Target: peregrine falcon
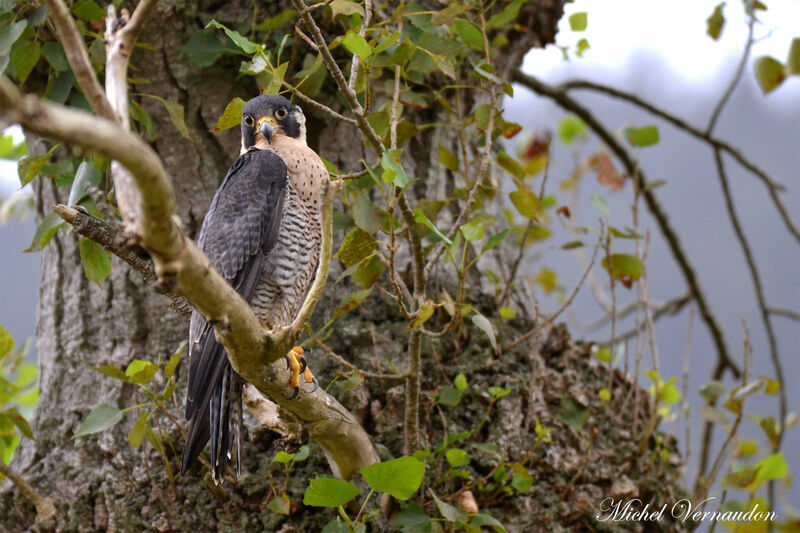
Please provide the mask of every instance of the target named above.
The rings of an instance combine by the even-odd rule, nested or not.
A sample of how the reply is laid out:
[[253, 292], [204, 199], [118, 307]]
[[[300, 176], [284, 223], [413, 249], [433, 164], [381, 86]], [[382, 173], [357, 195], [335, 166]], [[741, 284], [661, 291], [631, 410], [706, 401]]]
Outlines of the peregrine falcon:
[[[322, 231], [322, 192], [329, 176], [320, 158], [306, 143], [305, 116], [300, 108], [279, 95], [261, 95], [244, 104], [241, 123], [242, 143], [240, 156], [233, 164], [216, 193], [200, 230], [198, 244], [218, 271], [250, 305], [265, 329], [290, 324], [296, 316], [314, 279], [320, 254]], [[216, 341], [213, 327], [195, 309], [190, 322], [190, 363], [185, 416], [190, 424], [183, 456], [182, 474], [189, 469], [209, 440], [212, 477], [217, 482], [224, 477], [228, 462], [235, 460], [237, 477], [241, 469], [242, 395], [243, 379], [231, 367], [224, 348]], [[296, 346], [286, 357], [291, 370], [290, 385], [294, 390], [293, 398], [298, 395], [300, 374], [317, 389], [317, 383], [302, 357], [303, 349]]]

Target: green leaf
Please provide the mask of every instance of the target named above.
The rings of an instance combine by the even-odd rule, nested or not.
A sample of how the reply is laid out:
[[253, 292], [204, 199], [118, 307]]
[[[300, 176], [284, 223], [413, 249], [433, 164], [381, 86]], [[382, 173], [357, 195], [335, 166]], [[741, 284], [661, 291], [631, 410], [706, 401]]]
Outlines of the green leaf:
[[723, 13], [723, 9], [726, 2], [722, 2], [716, 6], [711, 14], [706, 21], [707, 25], [707, 33], [713, 40], [718, 40], [725, 24], [725, 18]]
[[146, 383], [154, 377], [159, 367], [160, 366], [149, 361], [138, 359], [134, 359], [127, 367], [125, 371], [126, 376], [132, 383], [142, 384]]
[[504, 241], [507, 236], [511, 234], [511, 229], [506, 229], [501, 232], [490, 237], [486, 244], [485, 243], [481, 249], [481, 254], [498, 246], [502, 242]]
[[520, 214], [529, 219], [538, 220], [538, 218], [542, 213], [542, 208], [538, 198], [537, 198], [535, 194], [522, 188], [510, 193], [509, 198]]
[[283, 83], [286, 73], [288, 69], [288, 62], [284, 62], [274, 69], [271, 80], [269, 84], [265, 90], [265, 93], [270, 94], [275, 94], [279, 93]]
[[281, 464], [287, 464], [293, 459], [294, 455], [281, 450], [274, 456], [274, 461]]
[[103, 431], [113, 426], [122, 420], [123, 415], [122, 411], [117, 408], [106, 403], [101, 403], [92, 410], [73, 436], [74, 439]]
[[800, 38], [794, 38], [791, 44], [790, 49], [787, 60], [786, 66], [786, 70], [789, 74], [794, 75], [800, 75]]
[[83, 160], [79, 166], [72, 184], [67, 205], [72, 206], [79, 204], [87, 194], [87, 185], [98, 186], [102, 178], [101, 174], [90, 160]]
[[435, 310], [435, 306], [434, 302], [429, 299], [421, 305], [409, 326], [408, 325], [407, 331], [421, 327], [433, 314]]
[[453, 242], [449, 239], [435, 227], [435, 226], [428, 218], [419, 208], [414, 208], [414, 219], [416, 223], [422, 224], [430, 229], [441, 239], [449, 245]]
[[52, 211], [44, 216], [37, 229], [30, 245], [24, 252], [30, 252], [41, 251], [57, 232], [58, 230], [64, 223], [63, 219], [55, 212]]
[[359, 4], [355, 2], [347, 0], [333, 0], [329, 6], [331, 9], [333, 18], [342, 15], [349, 16], [355, 14], [359, 14], [362, 18], [365, 15], [363, 7]]
[[499, 150], [497, 154], [497, 162], [503, 169], [511, 175], [519, 179], [523, 179], [526, 175], [525, 171], [518, 161], [510, 156], [503, 150]]
[[58, 144], [45, 154], [32, 156], [28, 156], [18, 162], [18, 174], [21, 187], [23, 187], [28, 184], [31, 180], [41, 173], [43, 168], [58, 146]]
[[491, 108], [486, 104], [480, 104], [475, 108], [474, 115], [476, 123], [479, 129], [483, 130], [487, 130], [489, 126], [489, 122], [490, 116], [492, 112]]
[[297, 13], [297, 11], [293, 9], [287, 9], [275, 16], [268, 18], [256, 27], [256, 31], [263, 31], [270, 32], [292, 21]]
[[483, 36], [478, 28], [470, 22], [466, 20], [458, 20], [456, 23], [456, 32], [459, 40], [464, 44], [478, 51], [483, 51]]
[[462, 373], [459, 373], [454, 380], [454, 384], [456, 388], [459, 392], [463, 392], [467, 387], [468, 385], [466, 376]]
[[586, 12], [578, 12], [570, 15], [568, 20], [572, 31], [585, 31], [587, 27], [588, 23], [588, 16]]
[[416, 50], [416, 46], [411, 43], [405, 42], [399, 45], [392, 54], [391, 58], [394, 63], [401, 66], [405, 65], [414, 54]]
[[457, 523], [465, 521], [467, 517], [465, 512], [443, 501], [436, 496], [436, 494], [431, 491], [432, 494], [438, 509], [441, 515], [450, 522]]
[[710, 405], [700, 405], [698, 409], [698, 413], [701, 418], [706, 421], [722, 425], [728, 424], [728, 416], [725, 412]]
[[188, 344], [187, 340], [182, 341], [177, 350], [173, 353], [164, 369], [164, 376], [166, 379], [170, 379], [174, 373], [179, 363], [183, 353]]
[[206, 26], [206, 29], [212, 27], [214, 28], [223, 29], [226, 34], [233, 42], [233, 43], [247, 54], [254, 54], [263, 51], [264, 46], [253, 42], [243, 36], [237, 31], [229, 29], [215, 20], [212, 19]]
[[474, 325], [480, 329], [488, 336], [491, 343], [496, 352], [498, 348], [493, 328], [491, 324], [487, 318], [480, 314], [476, 313], [472, 317], [471, 319]]
[[457, 172], [460, 167], [460, 163], [459, 158], [448, 149], [440, 143], [438, 145], [438, 159], [441, 164], [446, 168], [452, 171]]
[[22, 34], [28, 23], [24, 20], [20, 20], [14, 23], [0, 27], [0, 58], [6, 58], [10, 53], [12, 46]]
[[580, 248], [584, 246], [583, 242], [579, 240], [574, 240], [576, 241], [570, 241], [561, 246], [561, 249], [566, 250], [574, 249], [576, 248]]
[[95, 22], [102, 21], [105, 17], [105, 13], [101, 7], [93, 0], [78, 0], [72, 7], [72, 12], [77, 18], [88, 21]]
[[482, 220], [476, 220], [463, 224], [459, 229], [466, 241], [475, 241], [480, 240], [484, 238], [484, 229]]
[[183, 105], [177, 102], [161, 100], [167, 111], [171, 121], [182, 137], [191, 142], [192, 140], [185, 122], [184, 115], [184, 109]]
[[349, 267], [360, 263], [372, 254], [375, 248], [376, 242], [375, 237], [366, 231], [360, 228], [355, 228], [346, 235], [338, 251], [334, 256], [339, 259], [342, 263]]
[[84, 272], [86, 276], [90, 281], [94, 281], [99, 287], [111, 273], [111, 263], [107, 251], [99, 244], [87, 238], [81, 238], [79, 242], [79, 248], [80, 256]]
[[598, 391], [598, 396], [602, 403], [604, 404], [611, 400], [611, 396], [612, 398], [611, 391], [607, 388], [603, 388]]
[[462, 396], [461, 392], [454, 387], [449, 386], [445, 386], [440, 389], [436, 399], [438, 403], [449, 407], [453, 407], [459, 404], [461, 400]]
[[130, 382], [124, 371], [120, 369], [113, 366], [107, 365], [101, 366], [90, 366], [89, 368], [96, 371], [113, 378], [125, 382]]
[[772, 57], [768, 56], [761, 56], [755, 60], [754, 67], [756, 78], [764, 94], [767, 94], [777, 88], [782, 83], [785, 78], [784, 67], [779, 61]]
[[70, 67], [62, 46], [58, 41], [48, 41], [42, 45], [42, 54], [53, 69], [58, 72], [62, 72], [70, 70]]
[[581, 38], [576, 44], [576, 55], [581, 58], [586, 50], [590, 49], [590, 44], [586, 38]]
[[650, 125], [639, 128], [627, 128], [623, 131], [627, 141], [633, 146], [645, 147], [658, 144], [659, 140], [659, 132], [657, 126], [653, 125]]
[[491, 397], [497, 400], [509, 395], [513, 390], [510, 388], [506, 388], [494, 386], [488, 388]]
[[317, 478], [311, 480], [309, 486], [305, 491], [303, 501], [304, 505], [319, 507], [336, 507], [343, 505], [359, 495], [360, 491], [357, 486], [349, 482], [340, 479], [332, 478]]
[[577, 117], [570, 115], [566, 115], [559, 123], [557, 130], [557, 136], [562, 143], [568, 145], [578, 138], [582, 139], [586, 137], [587, 128], [584, 122]]
[[131, 107], [130, 105], [131, 116], [144, 128], [148, 141], [153, 142], [158, 137], [152, 119], [145, 109], [140, 104], [134, 100], [130, 100]]
[[8, 331], [0, 324], [0, 359], [1, 359], [10, 353], [14, 349], [15, 343], [12, 337]]
[[16, 426], [24, 436], [31, 440], [35, 440], [35, 439], [27, 420], [22, 416], [16, 408], [11, 408], [6, 410], [2, 413], [9, 417], [14, 426]]
[[511, 465], [511, 469], [515, 472], [511, 482], [511, 486], [521, 493], [527, 493], [533, 485], [533, 478], [522, 464], [516, 462]]
[[216, 32], [210, 29], [205, 30], [195, 33], [191, 37], [180, 49], [189, 59], [193, 63], [201, 67], [209, 67], [215, 63], [225, 52], [224, 46], [221, 42]]
[[500, 315], [503, 320], [511, 320], [517, 316], [517, 312], [513, 308], [507, 307], [501, 307], [499, 310]]
[[590, 415], [589, 411], [578, 404], [570, 398], [566, 397], [561, 397], [561, 406], [557, 414], [558, 418], [567, 425], [577, 431], [581, 431], [588, 420]]
[[290, 515], [291, 505], [287, 495], [285, 493], [280, 496], [272, 498], [267, 505], [269, 509], [276, 513], [284, 515]]
[[422, 482], [425, 468], [423, 463], [412, 457], [402, 457], [388, 461], [375, 463], [360, 470], [361, 474], [372, 489], [381, 492], [387, 493], [400, 500], [408, 500], [419, 488]]
[[140, 448], [147, 429], [150, 416], [150, 413], [144, 412], [139, 417], [131, 429], [128, 434], [128, 442], [136, 448]]
[[403, 531], [414, 532], [430, 531], [429, 527], [431, 523], [430, 519], [422, 507], [415, 503], [411, 503], [400, 511], [395, 518], [393, 526], [399, 528]]
[[[470, 524], [479, 528], [483, 531], [482, 526], [490, 526], [494, 529], [495, 533], [506, 533], [506, 530], [500, 521], [489, 515], [485, 514], [478, 514], [472, 517]], [[513, 479], [512, 484], [513, 486]]]
[[310, 451], [308, 445], [302, 445], [300, 449], [294, 454], [294, 458], [295, 462], [300, 462], [304, 461], [308, 458]]
[[644, 267], [641, 261], [636, 255], [624, 254], [612, 254], [611, 256], [603, 258], [602, 263], [603, 268], [610, 272], [614, 278], [618, 280], [625, 279], [629, 279], [635, 281], [639, 279], [642, 273]]
[[762, 459], [756, 463], [755, 468], [757, 469], [756, 480], [763, 481], [786, 478], [789, 472], [788, 466], [784, 458], [782, 450], [776, 453]]
[[333, 314], [335, 319], [336, 318], [358, 306], [370, 293], [372, 289], [364, 289], [366, 290], [357, 291], [349, 294], [342, 299], [339, 306], [335, 308]]
[[452, 448], [447, 450], [445, 456], [449, 464], [453, 467], [464, 466], [469, 464], [469, 459], [467, 453], [463, 449], [457, 448]]
[[350, 31], [342, 38], [342, 43], [347, 50], [356, 55], [362, 58], [366, 58], [370, 56], [372, 52], [372, 50], [365, 38], [356, 32]]
[[393, 170], [395, 174], [392, 182], [399, 187], [404, 188], [409, 184], [409, 179], [406, 174], [401, 161], [402, 150], [398, 149], [390, 149], [383, 152], [381, 156], [381, 165], [384, 170]]
[[520, 8], [529, 0], [514, 0], [504, 8], [501, 12], [490, 17], [486, 24], [486, 29], [488, 30], [502, 27], [507, 25], [516, 20], [519, 14]]

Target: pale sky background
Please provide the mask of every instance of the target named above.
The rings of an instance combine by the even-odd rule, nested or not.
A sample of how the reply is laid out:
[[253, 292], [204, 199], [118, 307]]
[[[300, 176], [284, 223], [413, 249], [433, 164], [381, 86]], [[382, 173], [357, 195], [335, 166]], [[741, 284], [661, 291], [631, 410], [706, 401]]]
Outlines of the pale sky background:
[[[701, 0], [674, 0], [666, 3], [649, 0], [579, 0], [566, 6], [566, 13], [588, 11], [588, 29], [584, 32], [571, 32], [565, 15], [556, 42], [571, 48], [582, 37], [592, 46], [582, 57], [565, 62], [557, 46], [528, 53], [523, 68], [551, 83], [577, 78], [590, 79], [635, 93], [704, 128], [714, 105], [732, 76], [746, 39], [747, 27], [741, 0], [729, 0], [724, 10], [726, 24], [719, 42], [706, 35], [706, 20], [718, 2]], [[745, 316], [753, 336], [757, 375], [773, 376], [763, 330], [739, 245], [735, 240], [722, 201], [710, 150], [677, 130], [624, 103], [584, 91], [574, 91], [573, 96], [590, 108], [613, 132], [632, 125], [659, 124], [661, 144], [637, 152], [650, 180], [666, 179], [668, 184], [656, 192], [683, 240], [725, 333], [729, 350], [741, 361], [741, 319]], [[752, 58], [769, 54], [784, 62], [792, 39], [800, 36], [800, 0], [767, 0], [768, 11], [760, 12], [751, 59], [740, 83], [714, 132], [735, 145], [789, 189], [784, 198], [795, 220], [800, 219], [800, 146], [800, 77], [790, 78], [771, 94], [763, 96], [753, 80]], [[759, 181], [726, 158], [735, 201], [758, 262], [769, 304], [800, 311], [800, 248], [781, 225]], [[4, 283], [0, 307], [0, 320], [18, 340], [33, 336], [39, 255], [17, 253], [28, 245], [35, 229], [34, 224], [11, 222], [0, 229], [0, 279], [14, 278], [14, 284]], [[685, 291], [685, 284], [653, 223], [646, 214], [644, 227], [652, 230], [653, 242], [647, 264], [653, 300], [665, 300]], [[692, 407], [692, 463], [697, 458], [701, 423], [695, 411], [702, 401], [696, 391], [707, 379], [716, 355], [703, 323], [696, 319], [691, 353], [690, 400]], [[506, 117], [535, 132], [554, 129], [565, 112], [516, 85], [514, 99], [505, 101]], [[658, 322], [656, 332], [663, 377], [679, 375], [689, 316], [687, 310]], [[800, 343], [800, 324], [780, 317], [773, 318], [790, 393], [789, 411], [800, 409], [800, 391], [792, 386], [800, 374], [796, 348]], [[612, 209], [612, 225], [629, 225], [630, 189], [617, 194], [597, 186], [591, 176], [585, 178], [577, 220], [596, 227], [599, 213], [587, 203], [590, 192], [602, 192]], [[545, 244], [541, 261], [532, 263], [531, 276], [543, 265], [557, 269], [562, 284], [570, 290], [582, 271], [573, 253], [556, 249], [572, 237], [557, 230]], [[573, 168], [574, 152], [554, 142], [548, 190], [554, 193]], [[601, 315], [588, 290], [583, 289], [574, 303], [574, 315], [587, 322]], [[800, 428], [788, 432], [783, 448], [795, 476], [800, 472]], [[17, 187], [16, 164], [0, 165], [0, 194], [6, 195]], [[748, 405], [748, 413], [777, 414], [775, 398], [757, 398]], [[784, 501], [800, 509], [800, 487], [784, 493]], [[746, 420], [742, 432], [748, 438], [764, 439], [754, 424]], [[674, 428], [685, 451], [683, 423], [662, 425], [662, 429]], [[602, 148], [594, 139], [581, 152], [584, 156]], [[604, 341], [611, 335], [607, 328], [587, 337]], [[694, 466], [689, 465], [686, 482], [693, 484]], [[623, 303], [634, 293], [622, 290], [618, 295]], [[552, 310], [559, 305], [553, 298], [542, 300]], [[625, 330], [631, 323], [622, 323], [618, 329]]]

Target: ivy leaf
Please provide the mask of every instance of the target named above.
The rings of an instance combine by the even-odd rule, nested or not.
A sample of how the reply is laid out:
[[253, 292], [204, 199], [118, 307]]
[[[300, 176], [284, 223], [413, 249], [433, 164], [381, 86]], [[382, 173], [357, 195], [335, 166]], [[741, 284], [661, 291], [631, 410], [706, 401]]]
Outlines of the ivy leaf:
[[459, 170], [460, 164], [459, 158], [454, 154], [447, 148], [440, 143], [438, 145], [438, 159], [441, 164], [446, 168], [452, 171], [456, 172]]
[[121, 410], [106, 403], [102, 403], [93, 408], [92, 410], [72, 437], [74, 439], [103, 431], [113, 426], [122, 420], [123, 414]]
[[767, 94], [777, 88], [782, 83], [785, 78], [784, 67], [779, 61], [772, 57], [768, 56], [763, 56], [756, 59], [754, 66], [756, 78], [764, 94]]
[[224, 30], [226, 34], [233, 42], [233, 43], [247, 54], [255, 54], [256, 52], [260, 52], [264, 49], [263, 45], [255, 43], [246, 38], [236, 31], [230, 29], [213, 19], [206, 25], [206, 29], [211, 27]]
[[791, 44], [786, 65], [786, 70], [789, 74], [794, 75], [800, 75], [800, 38], [794, 38]]
[[538, 216], [542, 213], [542, 209], [541, 204], [535, 194], [523, 188], [509, 193], [509, 199], [521, 215], [532, 220], [538, 220]]
[[412, 457], [402, 457], [391, 460], [372, 464], [360, 470], [361, 474], [372, 489], [381, 492], [387, 493], [400, 500], [408, 500], [419, 488], [422, 482], [425, 468], [422, 462]]
[[305, 491], [303, 501], [304, 505], [319, 507], [336, 507], [343, 505], [359, 495], [360, 491], [357, 486], [349, 482], [340, 479], [332, 478], [317, 478], [311, 480], [309, 486]]
[[349, 267], [358, 264], [371, 255], [375, 247], [376, 241], [375, 237], [366, 231], [360, 228], [355, 228], [346, 235], [338, 251], [334, 256], [339, 259], [342, 263]]
[[152, 379], [160, 366], [149, 361], [138, 359], [134, 359], [126, 368], [125, 373], [126, 377], [133, 383], [142, 384], [146, 383]]
[[706, 21], [707, 25], [707, 33], [713, 40], [718, 40], [724, 27], [726, 21], [723, 13], [723, 9], [726, 2], [722, 2], [716, 6], [711, 14]]
[[37, 228], [37, 229], [30, 245], [24, 252], [28, 253], [32, 252], [41, 251], [57, 232], [58, 230], [64, 223], [63, 219], [55, 212], [51, 211], [42, 220]]
[[79, 248], [80, 256], [84, 272], [86, 276], [90, 281], [94, 281], [99, 286], [104, 282], [111, 272], [111, 263], [107, 252], [101, 245], [87, 238], [81, 238], [79, 242]]
[[352, 31], [349, 31], [342, 40], [342, 43], [348, 51], [362, 58], [370, 57], [372, 50], [364, 37], [359, 34]]
[[211, 67], [224, 53], [224, 46], [214, 31], [209, 29], [204, 30], [193, 34], [192, 36], [180, 49], [189, 59], [193, 63], [201, 67]]
[[477, 313], [472, 316], [472, 320], [473, 324], [484, 332], [488, 336], [491, 343], [495, 351], [498, 351], [498, 348], [493, 328], [491, 324], [488, 319], [482, 315]]
[[570, 30], [578, 32], [586, 30], [588, 23], [588, 16], [586, 12], [578, 12], [570, 15], [569, 18]]
[[414, 208], [414, 219], [416, 223], [422, 224], [430, 229], [442, 240], [449, 245], [452, 245], [452, 241], [449, 239], [442, 233], [438, 229], [419, 208]]
[[0, 324], [0, 360], [12, 351], [15, 345], [13, 338], [9, 332]]
[[41, 56], [41, 49], [39, 43], [35, 41], [30, 41], [15, 48], [11, 54], [11, 62], [16, 72], [20, 84], [24, 83], [27, 79], [30, 73], [38, 62]]
[[358, 14], [362, 17], [364, 17], [364, 11], [362, 6], [358, 3], [347, 0], [333, 0], [330, 4], [333, 19], [334, 18], [340, 15], [350, 16], [354, 14]]
[[428, 299], [425, 303], [421, 305], [416, 315], [412, 321], [407, 328], [406, 331], [421, 327], [433, 314], [435, 310], [435, 305], [432, 300]]
[[93, 0], [80, 0], [74, 4], [71, 10], [76, 17], [83, 20], [94, 22], [102, 21], [105, 17], [105, 13], [101, 7]]
[[487, 21], [486, 26], [487, 30], [498, 28], [505, 26], [516, 20], [519, 14], [520, 8], [529, 0], [514, 0], [499, 13], [494, 15]]
[[782, 451], [776, 453], [762, 459], [756, 463], [755, 468], [757, 469], [756, 480], [765, 481], [785, 478], [788, 474], [789, 470]]
[[602, 266], [613, 275], [614, 279], [621, 280], [626, 278], [635, 281], [639, 279], [643, 270], [643, 265], [641, 261], [636, 255], [624, 254], [612, 254], [602, 259]]
[[657, 126], [653, 125], [650, 125], [639, 128], [627, 128], [623, 131], [627, 141], [633, 146], [645, 147], [658, 144], [659, 140], [659, 132]]

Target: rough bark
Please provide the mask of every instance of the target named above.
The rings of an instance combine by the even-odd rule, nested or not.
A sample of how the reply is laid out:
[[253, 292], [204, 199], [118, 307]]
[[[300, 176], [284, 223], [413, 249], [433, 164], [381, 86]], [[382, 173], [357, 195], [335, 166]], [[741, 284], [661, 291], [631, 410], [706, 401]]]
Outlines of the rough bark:
[[[156, 360], [171, 353], [186, 336], [186, 325], [168, 306], [168, 302], [116, 257], [110, 278], [99, 288], [83, 276], [75, 234], [62, 230], [44, 250], [37, 330], [41, 394], [33, 428], [38, 441], [22, 443], [13, 467], [38, 489], [55, 500], [56, 520], [37, 524], [35, 508], [6, 484], [0, 491], [0, 530], [118, 531], [276, 531], [290, 523], [305, 531], [316, 531], [332, 516], [306, 509], [288, 519], [265, 508], [272, 475], [281, 475], [270, 459], [278, 449], [294, 446], [261, 429], [253, 430], [244, 454], [246, 476], [237, 485], [221, 489], [205, 484], [195, 473], [171, 483], [159, 454], [147, 445], [139, 452], [126, 441], [134, 417], [97, 436], [74, 440], [70, 438], [91, 408], [101, 402], [127, 407], [137, 402], [136, 389], [87, 369], [98, 364], [123, 367], [134, 358]], [[223, 108], [235, 95], [247, 99], [257, 92], [249, 78], [235, 76], [239, 59], [226, 57], [210, 68], [199, 69], [178, 49], [212, 17], [232, 27], [248, 26], [254, 5], [245, 1], [187, 3], [163, 0], [140, 38], [157, 49], [135, 49], [132, 76], [151, 82], [132, 88], [132, 93], [146, 93], [182, 103], [192, 141], [184, 140], [172, 125], [166, 109], [154, 98], [138, 97], [152, 117], [159, 135], [154, 145], [173, 180], [179, 216], [188, 234], [194, 237], [217, 185], [238, 151], [238, 131], [209, 134]], [[433, 390], [445, 364], [461, 363], [479, 379], [498, 384], [510, 379], [528, 383], [532, 400], [520, 395], [522, 405], [510, 404], [486, 428], [486, 439], [516, 439], [521, 454], [535, 413], [544, 422], [556, 417], [536, 385], [549, 359], [527, 346], [500, 363], [487, 360], [489, 350], [467, 334], [423, 343], [422, 432], [426, 444], [443, 431], [457, 431], [466, 415], [439, 419], [432, 407]], [[388, 370], [387, 361], [402, 369], [406, 323], [387, 302], [377, 300], [342, 318], [330, 345], [362, 368]], [[402, 418], [403, 392], [394, 382], [368, 381], [365, 386], [337, 395], [391, 454], [401, 454], [401, 445], [394, 429]], [[503, 71], [509, 72], [518, 66], [527, 48], [552, 42], [562, 6], [558, 0], [527, 3], [520, 16], [521, 33], [512, 36]], [[335, 123], [307, 108], [310, 145], [345, 170], [358, 169], [358, 159], [372, 157], [351, 147], [357, 133], [352, 125]], [[411, 141], [410, 151], [417, 155], [408, 167], [419, 180], [413, 193], [425, 197], [435, 132], [427, 131]], [[304, 475], [327, 470], [318, 448], [312, 448], [312, 458], [293, 474], [289, 492], [294, 501], [302, 497]], [[40, 217], [68, 194], [39, 177], [36, 187], [37, 207]], [[588, 506], [575, 516], [559, 517], [558, 502], [542, 497], [545, 512], [536, 518], [568, 525], [585, 524]], [[610, 481], [610, 471], [601, 469], [574, 487], [579, 494], [598, 495]], [[318, 321], [327, 320], [346, 288], [333, 286], [320, 304]], [[174, 464], [180, 456], [182, 434], [166, 419], [161, 420], [172, 438], [167, 456]], [[579, 364], [587, 373], [567, 376], [569, 387], [581, 388], [588, 376], [602, 375], [602, 369]], [[284, 10], [289, 2], [257, 3], [259, 20]], [[314, 360], [316, 374], [331, 378], [336, 369], [318, 355]], [[564, 451], [579, 458], [585, 443], [576, 437], [563, 444]], [[544, 472], [564, 468], [573, 475], [580, 463], [552, 465], [543, 460]], [[330, 79], [322, 100], [340, 110]], [[516, 512], [528, 512], [538, 496], [515, 502]], [[636, 459], [626, 455], [632, 477], [641, 474]], [[565, 490], [565, 480], [549, 480], [555, 490]], [[672, 490], [669, 474], [648, 474], [666, 477], [665, 490]], [[520, 532], [533, 523], [517, 522]], [[178, 371], [183, 391], [183, 365]], [[615, 434], [613, 444], [627, 439]], [[519, 332], [531, 324], [519, 323]]]

